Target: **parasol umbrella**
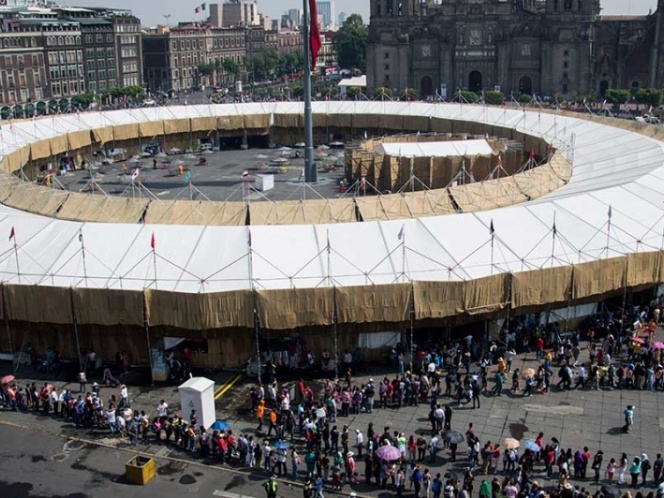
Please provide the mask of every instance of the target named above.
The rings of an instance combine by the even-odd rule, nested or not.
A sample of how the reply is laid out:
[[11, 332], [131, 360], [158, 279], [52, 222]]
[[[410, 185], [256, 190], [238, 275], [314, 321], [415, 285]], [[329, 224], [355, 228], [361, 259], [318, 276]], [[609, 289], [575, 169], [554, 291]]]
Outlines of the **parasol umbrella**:
[[274, 163], [282, 164], [288, 162], [288, 159], [282, 157], [278, 157], [278, 158], [273, 159], [269, 162]]
[[531, 440], [527, 440], [523, 442], [523, 446], [524, 448], [533, 452], [537, 453], [541, 450], [539, 446], [535, 441]]
[[509, 449], [514, 449], [519, 448], [520, 444], [519, 441], [513, 438], [504, 438], [501, 444], [504, 448]]
[[268, 157], [267, 155], [263, 154], [258, 154], [258, 155], [254, 157], [257, 159], [267, 159]]
[[457, 431], [451, 430], [447, 430], [441, 434], [441, 439], [446, 442], [452, 444], [459, 444], [465, 441], [465, 437]]
[[653, 349], [664, 349], [664, 342], [658, 341], [654, 341], [652, 344]]
[[294, 143], [294, 147], [299, 148], [303, 148], [307, 145], [303, 142], [299, 142], [295, 144]]
[[225, 420], [222, 420], [218, 419], [211, 425], [210, 429], [214, 430], [221, 431], [227, 430], [230, 426]]
[[380, 447], [376, 450], [376, 456], [382, 460], [389, 461], [395, 461], [401, 459], [401, 453], [399, 449], [393, 446], [389, 445], [385, 445]]
[[527, 368], [522, 371], [521, 376], [524, 379], [529, 379], [534, 377], [536, 372], [535, 371], [533, 368]]
[[7, 384], [15, 380], [15, 377], [12, 375], [6, 375], [0, 379], [0, 384]]
[[284, 449], [282, 450], [288, 449], [289, 446], [288, 443], [282, 440], [278, 440], [271, 446], [275, 449]]
[[182, 149], [181, 149], [174, 147], [169, 150], [170, 155], [171, 154], [178, 154], [182, 152]]
[[640, 337], [633, 337], [629, 339], [631, 340], [629, 341], [634, 342], [639, 344], [643, 344], [645, 343], [645, 339]]

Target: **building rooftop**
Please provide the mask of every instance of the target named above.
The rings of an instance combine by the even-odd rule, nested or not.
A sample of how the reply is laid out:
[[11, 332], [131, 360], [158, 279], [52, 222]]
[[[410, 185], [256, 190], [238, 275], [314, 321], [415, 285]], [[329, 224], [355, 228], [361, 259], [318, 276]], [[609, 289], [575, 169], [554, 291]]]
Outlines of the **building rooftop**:
[[607, 22], [627, 22], [642, 21], [646, 21], [648, 17], [647, 15], [614, 15], [610, 16], [599, 16], [600, 21]]

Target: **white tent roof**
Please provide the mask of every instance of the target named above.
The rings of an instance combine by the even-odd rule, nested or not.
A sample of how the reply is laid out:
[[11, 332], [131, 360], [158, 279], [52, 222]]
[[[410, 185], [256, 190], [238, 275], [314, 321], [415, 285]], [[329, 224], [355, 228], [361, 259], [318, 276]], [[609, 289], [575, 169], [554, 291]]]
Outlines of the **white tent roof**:
[[339, 87], [366, 87], [366, 75], [361, 75], [363, 76], [358, 76], [350, 78], [342, 79], [338, 84]]
[[[419, 280], [466, 280], [498, 273], [572, 264], [630, 253], [662, 249], [664, 228], [664, 144], [646, 136], [586, 120], [554, 114], [462, 104], [343, 102], [314, 102], [313, 112], [326, 114], [357, 113], [435, 117], [497, 125], [540, 136], [555, 146], [573, 165], [573, 176], [565, 186], [532, 202], [490, 211], [405, 220], [323, 225], [229, 227], [83, 223], [58, 220], [0, 206], [0, 280], [11, 283], [125, 289], [153, 288], [192, 293], [258, 288], [270, 289], [381, 284]], [[32, 142], [73, 131], [152, 120], [242, 114], [302, 113], [303, 103], [256, 103], [252, 104], [167, 107], [69, 115], [0, 127], [0, 156]], [[476, 147], [453, 153], [473, 154], [491, 151], [485, 140], [455, 142], [452, 146]], [[394, 155], [406, 155], [405, 144], [387, 144]], [[150, 244], [153, 233], [157, 244], [154, 252]], [[13, 226], [16, 238], [8, 239]], [[421, 151], [424, 144], [412, 144]], [[558, 230], [554, 241], [552, 227]]]
[[384, 154], [391, 156], [406, 157], [438, 157], [461, 156], [473, 156], [477, 155], [487, 157], [493, 154], [493, 150], [488, 142], [482, 138], [477, 140], [464, 140], [411, 143], [396, 143], [386, 142], [381, 145]]

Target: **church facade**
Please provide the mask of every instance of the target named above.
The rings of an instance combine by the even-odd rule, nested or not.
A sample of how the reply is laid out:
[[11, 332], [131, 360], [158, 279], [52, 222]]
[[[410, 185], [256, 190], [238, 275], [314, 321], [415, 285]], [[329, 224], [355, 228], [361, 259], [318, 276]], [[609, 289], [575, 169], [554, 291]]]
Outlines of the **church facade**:
[[603, 94], [607, 88], [664, 87], [662, 15], [664, 0], [660, 0], [658, 11], [645, 16], [600, 16], [599, 0], [372, 0], [367, 51], [367, 89], [384, 86], [397, 91], [407, 87], [415, 88], [422, 97], [440, 95], [448, 100], [456, 89], [467, 89], [472, 91], [499, 90], [508, 95], [535, 94], [539, 96]]

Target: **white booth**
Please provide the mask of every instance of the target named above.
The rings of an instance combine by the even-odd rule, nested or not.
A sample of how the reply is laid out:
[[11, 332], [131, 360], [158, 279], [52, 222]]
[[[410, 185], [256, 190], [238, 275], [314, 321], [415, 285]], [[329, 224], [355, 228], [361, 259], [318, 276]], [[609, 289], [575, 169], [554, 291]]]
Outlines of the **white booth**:
[[268, 175], [257, 174], [255, 177], [255, 186], [257, 190], [262, 191], [266, 191], [274, 189], [274, 175], [270, 174]]
[[214, 398], [215, 384], [212, 380], [202, 377], [194, 377], [178, 387], [180, 397], [181, 415], [186, 421], [189, 417], [191, 410], [195, 409], [198, 416], [198, 420], [197, 425], [208, 428], [216, 421], [215, 403]]

